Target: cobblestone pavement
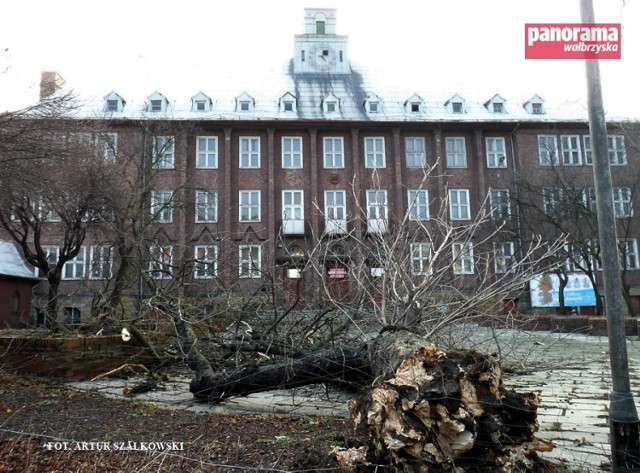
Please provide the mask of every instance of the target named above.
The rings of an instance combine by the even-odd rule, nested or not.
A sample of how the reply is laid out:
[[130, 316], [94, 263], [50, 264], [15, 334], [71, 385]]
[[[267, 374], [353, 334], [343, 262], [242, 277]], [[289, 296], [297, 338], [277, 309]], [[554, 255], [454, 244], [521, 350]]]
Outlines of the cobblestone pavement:
[[[610, 471], [610, 454], [608, 412], [608, 396], [611, 389], [608, 340], [604, 337], [544, 332], [525, 332], [514, 330], [493, 331], [475, 326], [468, 326], [456, 331], [457, 340], [452, 337], [449, 342], [459, 346], [461, 340], [479, 350], [496, 353], [505, 360], [506, 373], [503, 378], [505, 385], [519, 391], [538, 392], [541, 398], [541, 404], [538, 411], [539, 437], [552, 441], [555, 446], [552, 452], [540, 454], [545, 458], [562, 461], [573, 471], [584, 473]], [[171, 407], [200, 411], [217, 410], [232, 412], [257, 412], [278, 414], [317, 415], [347, 415], [345, 394], [325, 390], [321, 386], [265, 393], [228, 400], [216, 406], [209, 406], [194, 402], [188, 388], [189, 377], [172, 378], [167, 391], [158, 391], [135, 397]], [[636, 337], [627, 337], [627, 343], [632, 391], [637, 403], [640, 398], [640, 340]], [[106, 395], [122, 397], [122, 388], [133, 381], [105, 380], [99, 382], [73, 383], [74, 388], [100, 390]]]

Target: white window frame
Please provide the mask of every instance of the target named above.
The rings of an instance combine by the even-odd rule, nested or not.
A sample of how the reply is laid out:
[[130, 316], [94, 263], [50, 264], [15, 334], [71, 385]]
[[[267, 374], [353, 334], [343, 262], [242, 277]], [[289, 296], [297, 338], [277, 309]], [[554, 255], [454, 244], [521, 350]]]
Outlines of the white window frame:
[[557, 139], [556, 135], [538, 135], [537, 137], [539, 160], [540, 165], [545, 166], [558, 165], [559, 161]]
[[566, 166], [577, 166], [582, 165], [582, 153], [580, 145], [580, 135], [561, 135], [561, 143], [562, 163]]
[[213, 279], [217, 276], [218, 268], [218, 245], [196, 245], [194, 248], [194, 257], [195, 261], [194, 270], [194, 279]]
[[68, 280], [79, 280], [85, 278], [86, 258], [86, 248], [82, 245], [77, 255], [73, 258], [65, 262], [63, 268], [63, 279]]
[[431, 275], [433, 270], [431, 263], [433, 257], [432, 246], [430, 242], [416, 242], [410, 244], [411, 258], [411, 271], [412, 275]]
[[261, 165], [261, 142], [260, 137], [254, 136], [241, 136], [239, 139], [239, 168], [244, 169], [259, 169]]
[[474, 274], [473, 244], [469, 242], [452, 242], [452, 251], [453, 273], [459, 275]]
[[621, 251], [620, 252], [621, 266], [626, 270], [640, 270], [640, 256], [638, 252], [638, 245], [636, 239], [628, 239], [626, 240], [619, 240], [618, 243]]
[[485, 140], [486, 149], [487, 167], [490, 168], [507, 168], [507, 164], [506, 141], [504, 137], [487, 137]]
[[303, 148], [302, 137], [282, 137], [282, 169], [303, 169]]
[[386, 167], [385, 144], [385, 137], [364, 137], [364, 144], [365, 167], [373, 169]]
[[262, 256], [262, 249], [261, 245], [240, 245], [238, 250], [239, 268], [239, 277], [243, 279], [252, 279], [261, 278], [262, 274], [261, 270], [262, 262], [261, 260]]
[[405, 137], [405, 160], [407, 168], [418, 168], [422, 169], [427, 167], [426, 148], [425, 137]]
[[213, 223], [217, 222], [218, 208], [218, 193], [215, 191], [197, 190], [195, 193], [195, 223]]
[[241, 190], [239, 193], [239, 222], [261, 222], [261, 190]]
[[304, 190], [294, 190], [288, 189], [282, 191], [282, 216], [283, 220], [304, 220]]
[[466, 139], [463, 137], [445, 137], [445, 148], [447, 160], [447, 168], [467, 168]]
[[628, 218], [633, 216], [632, 196], [632, 192], [631, 188], [627, 187], [615, 187], [612, 189], [615, 218]]
[[429, 203], [428, 190], [424, 189], [409, 189], [407, 192], [408, 198], [409, 220], [414, 221], [428, 220], [430, 218], [429, 213]]
[[347, 214], [346, 203], [346, 191], [336, 189], [332, 190], [324, 190], [324, 204], [325, 227], [329, 229], [329, 233], [346, 233]]
[[492, 221], [501, 221], [508, 220], [511, 215], [510, 191], [507, 189], [491, 189], [489, 195], [490, 213]]
[[324, 168], [329, 169], [341, 169], [345, 167], [344, 152], [344, 141], [342, 137], [323, 137], [323, 146]]
[[469, 193], [469, 189], [450, 189], [448, 193], [449, 195], [449, 207], [451, 220], [459, 221], [470, 220], [471, 216]]
[[510, 240], [505, 242], [493, 242], [494, 258], [494, 269], [496, 274], [504, 274], [509, 272], [513, 267], [515, 262], [514, 257], [514, 243]]
[[112, 278], [113, 266], [113, 250], [111, 246], [103, 245], [92, 245], [90, 248], [90, 266], [89, 277], [93, 280], [104, 280]]
[[624, 136], [620, 135], [608, 135], [608, 145], [609, 161], [611, 165], [616, 166], [622, 166], [627, 164], [627, 157], [625, 145], [624, 140]]
[[153, 141], [154, 147], [154, 158], [153, 167], [156, 169], [174, 169], [175, 165], [175, 136], [155, 136]]
[[558, 211], [558, 206], [563, 200], [563, 190], [560, 188], [542, 188], [543, 206], [543, 211], [545, 215], [549, 216], [553, 216], [557, 215]]
[[196, 136], [196, 169], [214, 169], [218, 168], [218, 138], [215, 136]]
[[[60, 247], [55, 245], [43, 245], [42, 249], [45, 254], [47, 261], [49, 265], [50, 269], [54, 268], [57, 264], [60, 254]], [[35, 266], [34, 270], [34, 274], [36, 277], [43, 278], [48, 276], [39, 268]]]
[[584, 135], [583, 138], [583, 145], [585, 157], [585, 164], [588, 165], [592, 165], [593, 163], [592, 153], [591, 148], [591, 139], [590, 135]]
[[105, 161], [111, 163], [116, 162], [117, 154], [118, 134], [113, 132], [103, 134], [98, 137], [98, 141], [102, 149], [103, 156]]
[[370, 189], [366, 191], [367, 209], [367, 216], [368, 220], [384, 220], [386, 223], [388, 216], [388, 208], [387, 191], [378, 189]]
[[155, 191], [152, 191], [151, 198], [151, 213], [156, 223], [173, 223], [173, 207], [172, 203], [173, 195], [173, 191], [165, 190], [159, 190]]
[[162, 279], [170, 277], [172, 273], [173, 247], [169, 245], [152, 245], [149, 249], [149, 270], [150, 274], [153, 279]]

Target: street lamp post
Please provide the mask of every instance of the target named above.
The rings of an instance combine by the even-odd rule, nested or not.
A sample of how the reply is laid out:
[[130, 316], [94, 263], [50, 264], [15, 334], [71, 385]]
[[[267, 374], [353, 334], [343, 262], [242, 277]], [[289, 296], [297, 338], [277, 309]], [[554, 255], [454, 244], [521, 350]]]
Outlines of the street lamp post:
[[[613, 473], [640, 472], [640, 424], [630, 384], [624, 321], [624, 304], [617, 242], [616, 225], [614, 208], [606, 126], [601, 87], [599, 64], [597, 59], [585, 59], [588, 91], [588, 110], [598, 222], [598, 228], [604, 283], [612, 383], [609, 412], [610, 433]], [[592, 0], [581, 0], [582, 23], [595, 23]]]

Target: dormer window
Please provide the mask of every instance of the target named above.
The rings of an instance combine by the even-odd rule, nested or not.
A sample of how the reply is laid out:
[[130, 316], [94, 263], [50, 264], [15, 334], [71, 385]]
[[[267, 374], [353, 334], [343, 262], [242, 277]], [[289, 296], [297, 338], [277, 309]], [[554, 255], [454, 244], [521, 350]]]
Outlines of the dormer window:
[[337, 103], [335, 102], [327, 102], [326, 105], [326, 111], [330, 113], [336, 112], [337, 108]]
[[414, 94], [406, 100], [404, 104], [406, 112], [414, 114], [423, 112], [423, 99], [416, 94]]
[[369, 113], [379, 113], [382, 111], [382, 107], [383, 103], [381, 98], [376, 95], [370, 95], [365, 101], [365, 110]]
[[542, 104], [540, 103], [532, 103], [531, 106], [531, 113], [534, 114], [542, 114]]
[[465, 113], [465, 100], [460, 95], [456, 94], [444, 103], [445, 107], [449, 113], [460, 114]]
[[280, 98], [280, 112], [295, 112], [297, 108], [297, 101], [296, 97], [289, 92], [288, 92]]
[[168, 102], [164, 96], [158, 92], [154, 92], [152, 95], [147, 98], [148, 102], [147, 103], [147, 111], [152, 112], [163, 112], [167, 110]]
[[107, 96], [104, 97], [104, 110], [107, 112], [120, 112], [123, 110], [125, 103], [123, 99], [119, 95], [114, 92], [110, 92]]
[[463, 106], [462, 102], [452, 102], [451, 106], [452, 108], [453, 113], [462, 113], [463, 111]]
[[283, 110], [287, 112], [292, 112], [294, 107], [294, 103], [291, 101], [287, 101], [283, 102]]
[[192, 105], [191, 110], [195, 112], [203, 112], [210, 111], [212, 107], [212, 101], [207, 95], [202, 92], [198, 92], [195, 96], [191, 97], [191, 101]]
[[531, 114], [539, 115], [545, 113], [544, 106], [544, 101], [539, 95], [534, 95], [533, 97], [523, 104], [526, 111]]
[[195, 111], [205, 111], [206, 109], [206, 101], [200, 100], [194, 102], [194, 107]]
[[340, 100], [334, 94], [330, 94], [322, 100], [322, 108], [324, 113], [332, 114], [339, 112]]
[[502, 114], [506, 113], [505, 105], [506, 101], [504, 98], [497, 94], [484, 104], [484, 105], [490, 113], [497, 114]]
[[253, 98], [244, 91], [241, 95], [236, 98], [236, 111], [241, 113], [254, 112], [255, 102]]

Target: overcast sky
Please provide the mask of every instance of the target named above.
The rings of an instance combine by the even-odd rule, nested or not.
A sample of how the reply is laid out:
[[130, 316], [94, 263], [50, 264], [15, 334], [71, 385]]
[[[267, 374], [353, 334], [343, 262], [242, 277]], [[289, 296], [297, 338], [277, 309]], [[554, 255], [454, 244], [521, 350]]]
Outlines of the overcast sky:
[[[41, 70], [57, 70], [69, 86], [81, 94], [104, 96], [112, 90], [140, 90], [145, 96], [169, 86], [174, 90], [184, 84], [185, 101], [200, 88], [207, 91], [206, 77], [231, 68], [257, 74], [292, 57], [294, 35], [303, 33], [303, 7], [337, 7], [338, 33], [349, 35], [351, 59], [357, 64], [372, 65], [426, 97], [442, 93], [445, 100], [456, 92], [471, 100], [487, 100], [496, 93], [523, 101], [537, 93], [547, 100], [587, 101], [583, 60], [524, 60], [524, 23], [580, 22], [580, 0], [395, 0], [391, 2], [368, 2], [353, 0], [237, 0], [233, 1], [193, 0], [172, 1], [164, 0], [20, 0], [5, 3], [0, 19], [0, 110], [36, 101]], [[601, 61], [604, 102], [609, 115], [640, 117], [637, 70], [640, 66], [640, 0], [593, 0], [597, 22], [623, 24], [622, 60]]]

